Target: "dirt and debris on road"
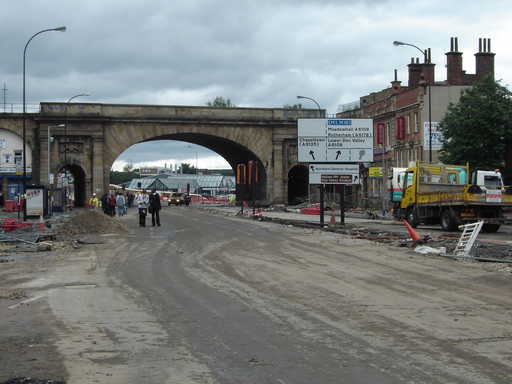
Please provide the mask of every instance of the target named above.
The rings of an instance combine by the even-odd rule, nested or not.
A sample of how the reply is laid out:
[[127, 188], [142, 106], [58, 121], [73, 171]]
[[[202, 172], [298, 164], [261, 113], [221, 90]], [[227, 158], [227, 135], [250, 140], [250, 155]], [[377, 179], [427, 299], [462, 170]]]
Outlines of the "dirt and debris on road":
[[[304, 228], [315, 228], [330, 232], [344, 234], [356, 239], [368, 240], [387, 244], [392, 246], [414, 248], [419, 244], [426, 244], [430, 247], [439, 249], [444, 248], [447, 254], [452, 254], [460, 238], [460, 233], [447, 233], [440, 235], [426, 235], [416, 242], [410, 241], [410, 236], [399, 227], [384, 230], [373, 228], [371, 224], [359, 224], [347, 223], [344, 225], [336, 224], [332, 225], [326, 224], [322, 229], [319, 223], [304, 219], [289, 219], [269, 214], [274, 209], [265, 209], [256, 216], [252, 216], [252, 209], [246, 209], [247, 215], [242, 216], [238, 214], [226, 207], [220, 206], [209, 206], [200, 208], [215, 214], [222, 214], [228, 216], [237, 216], [275, 223], [288, 226], [292, 226]], [[512, 243], [506, 244], [499, 244], [477, 239], [470, 256], [484, 259], [489, 258], [501, 260], [505, 261], [512, 260]]]
[[25, 378], [16, 378], [5, 381], [1, 383], [0, 384], [66, 384], [62, 381], [46, 380], [36, 379], [38, 378], [23, 377]]

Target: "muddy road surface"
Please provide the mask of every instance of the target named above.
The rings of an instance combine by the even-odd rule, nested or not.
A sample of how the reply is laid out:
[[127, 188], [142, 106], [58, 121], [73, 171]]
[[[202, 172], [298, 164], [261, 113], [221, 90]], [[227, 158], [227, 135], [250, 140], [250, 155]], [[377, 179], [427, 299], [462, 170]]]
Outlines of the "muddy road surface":
[[25, 293], [23, 297], [0, 297], [0, 382], [19, 376], [37, 376], [42, 379], [61, 379], [71, 383], [274, 383], [278, 384], [345, 383], [509, 383], [512, 376], [512, 275], [505, 265], [456, 261], [445, 258], [418, 255], [409, 250], [326, 232], [217, 215], [189, 207], [164, 207], [161, 227], [138, 228], [134, 210], [121, 220], [131, 232], [99, 235], [104, 244], [84, 245], [79, 249], [34, 255], [0, 265], [1, 288]]

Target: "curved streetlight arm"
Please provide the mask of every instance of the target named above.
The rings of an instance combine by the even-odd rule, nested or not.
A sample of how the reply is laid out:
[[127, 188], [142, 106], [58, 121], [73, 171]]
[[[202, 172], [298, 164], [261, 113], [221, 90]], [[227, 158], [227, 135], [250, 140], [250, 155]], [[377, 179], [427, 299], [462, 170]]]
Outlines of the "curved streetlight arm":
[[27, 42], [24, 48], [23, 55], [23, 113], [27, 112], [26, 111], [25, 96], [25, 83], [26, 61], [26, 52], [29, 45], [32, 40], [37, 36], [43, 33], [53, 31], [65, 32], [67, 27], [63, 26], [62, 27], [46, 29], [40, 31], [32, 35]]
[[319, 111], [321, 112], [322, 110], [318, 102], [312, 98], [304, 96], [297, 96], [297, 99], [307, 99], [314, 102], [317, 106]]
[[421, 52], [423, 54], [425, 62], [427, 61], [427, 55], [425, 50], [423, 50], [417, 46], [413, 44], [403, 42], [399, 41], [395, 41], [394, 40], [393, 45], [398, 46], [410, 46], [415, 48]]
[[68, 104], [69, 103], [74, 99], [80, 97], [87, 97], [91, 95], [89, 94], [78, 94], [76, 95], [75, 95], [69, 98], [66, 103]]

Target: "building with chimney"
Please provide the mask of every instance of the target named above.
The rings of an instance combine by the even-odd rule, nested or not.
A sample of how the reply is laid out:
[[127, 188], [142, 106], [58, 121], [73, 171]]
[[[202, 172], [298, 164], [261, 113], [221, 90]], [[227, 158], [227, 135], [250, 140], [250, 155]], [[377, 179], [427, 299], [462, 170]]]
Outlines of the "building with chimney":
[[341, 107], [341, 111], [337, 113], [337, 118], [372, 118], [374, 122], [374, 163], [366, 165], [370, 167], [383, 167], [384, 177], [366, 177], [362, 193], [368, 200], [369, 206], [389, 208], [386, 180], [392, 167], [407, 167], [411, 161], [438, 162], [438, 153], [441, 148], [440, 134], [438, 130], [439, 122], [443, 119], [450, 103], [457, 103], [463, 91], [488, 75], [494, 78], [494, 55], [491, 51], [491, 39], [479, 39], [479, 48], [475, 55], [476, 65], [476, 74], [467, 74], [463, 69], [463, 54], [458, 49], [458, 38], [454, 37], [450, 41], [450, 51], [446, 53], [446, 80], [435, 81], [435, 65], [431, 60], [430, 49], [426, 50], [422, 61], [413, 57], [408, 65], [408, 84], [404, 87], [398, 79], [396, 70], [391, 86], [383, 90], [360, 97], [359, 103], [352, 103]]

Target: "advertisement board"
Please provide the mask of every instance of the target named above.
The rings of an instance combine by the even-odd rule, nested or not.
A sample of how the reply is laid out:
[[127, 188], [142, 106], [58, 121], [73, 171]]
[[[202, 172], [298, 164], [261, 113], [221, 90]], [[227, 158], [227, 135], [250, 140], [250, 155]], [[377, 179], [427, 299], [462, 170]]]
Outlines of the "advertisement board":
[[[432, 150], [440, 150], [442, 147], [442, 143], [443, 137], [442, 133], [439, 128], [439, 122], [432, 121], [431, 125], [432, 135]], [[423, 136], [424, 150], [428, 150], [430, 148], [429, 144], [430, 138], [429, 123], [427, 120], [424, 124]]]
[[298, 158], [299, 162], [338, 162], [342, 163], [353, 162], [373, 162], [373, 119], [298, 119]]
[[44, 216], [45, 212], [45, 195], [43, 187], [27, 187], [26, 194], [26, 213], [27, 217], [37, 217]]

